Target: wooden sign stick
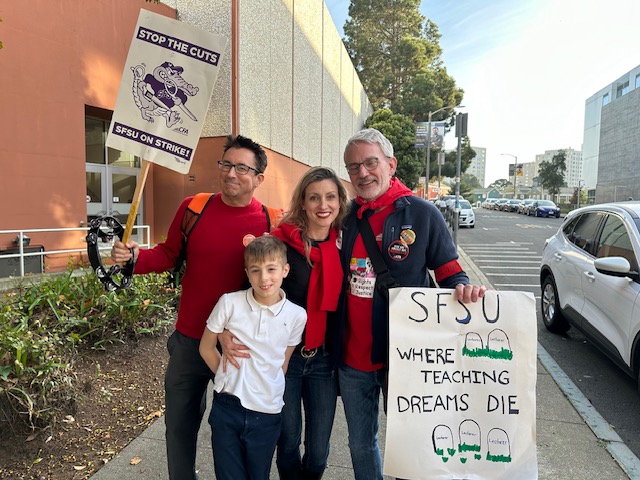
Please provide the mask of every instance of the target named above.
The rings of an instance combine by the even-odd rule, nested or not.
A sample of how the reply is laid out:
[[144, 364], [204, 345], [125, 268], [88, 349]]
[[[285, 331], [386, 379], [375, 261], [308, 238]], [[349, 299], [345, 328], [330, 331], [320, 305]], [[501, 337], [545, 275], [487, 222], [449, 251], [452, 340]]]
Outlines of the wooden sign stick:
[[141, 200], [143, 191], [150, 165], [149, 161], [143, 159], [139, 176], [134, 193], [132, 203], [125, 228], [121, 241], [125, 244], [129, 241], [135, 222], [139, 205]]

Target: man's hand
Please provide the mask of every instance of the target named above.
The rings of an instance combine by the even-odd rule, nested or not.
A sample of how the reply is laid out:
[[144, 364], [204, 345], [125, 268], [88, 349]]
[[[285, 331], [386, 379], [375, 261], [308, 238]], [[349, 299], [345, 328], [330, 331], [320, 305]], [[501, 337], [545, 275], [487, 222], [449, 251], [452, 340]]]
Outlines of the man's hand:
[[475, 285], [468, 285], [458, 284], [455, 289], [456, 291], [456, 298], [464, 303], [477, 302], [478, 299], [483, 297], [488, 289], [483, 285], [479, 286]]
[[[111, 258], [114, 263], [118, 264], [123, 265], [132, 258], [132, 254], [133, 256], [134, 262], [137, 261], [139, 250], [138, 243], [133, 241], [127, 243], [126, 245], [119, 241], [116, 241], [112, 248], [111, 254]], [[133, 255], [131, 250], [131, 249], [133, 249]]]
[[250, 354], [248, 353], [249, 347], [239, 342], [235, 336], [229, 330], [225, 329], [222, 333], [218, 335], [218, 341], [221, 346], [223, 354], [222, 358], [223, 366], [223, 372], [226, 372], [227, 362], [231, 363], [235, 368], [241, 368], [236, 358], [250, 358]]

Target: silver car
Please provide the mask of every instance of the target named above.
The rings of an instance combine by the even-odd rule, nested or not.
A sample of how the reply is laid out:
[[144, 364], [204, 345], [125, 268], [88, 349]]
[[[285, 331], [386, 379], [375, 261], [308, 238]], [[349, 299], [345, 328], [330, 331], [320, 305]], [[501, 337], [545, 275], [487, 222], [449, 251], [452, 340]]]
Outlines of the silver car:
[[546, 240], [543, 251], [540, 274], [542, 319], [546, 328], [553, 333], [563, 333], [572, 327], [577, 328], [595, 345], [634, 378], [639, 379], [640, 367], [640, 234], [640, 202], [622, 202], [587, 206], [570, 212], [555, 235]]
[[461, 227], [465, 226], [471, 228], [475, 228], [475, 214], [471, 205], [469, 201], [465, 200], [459, 200], [459, 208], [458, 225]]

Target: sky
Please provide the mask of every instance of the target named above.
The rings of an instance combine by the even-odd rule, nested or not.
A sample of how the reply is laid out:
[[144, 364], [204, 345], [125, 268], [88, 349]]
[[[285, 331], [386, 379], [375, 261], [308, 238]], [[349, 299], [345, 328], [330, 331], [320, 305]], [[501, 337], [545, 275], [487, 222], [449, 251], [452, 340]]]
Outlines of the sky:
[[[517, 157], [518, 163], [534, 162], [536, 154], [562, 148], [582, 149], [585, 100], [640, 64], [640, 0], [422, 0], [420, 12], [437, 24], [441, 35], [442, 58], [449, 74], [465, 92], [460, 112], [468, 113], [468, 132], [472, 146], [487, 148], [486, 186], [496, 179], [508, 177], [508, 166]], [[324, 0], [341, 35], [348, 15], [349, 0]], [[446, 148], [455, 148], [456, 140], [451, 133], [445, 137]]]

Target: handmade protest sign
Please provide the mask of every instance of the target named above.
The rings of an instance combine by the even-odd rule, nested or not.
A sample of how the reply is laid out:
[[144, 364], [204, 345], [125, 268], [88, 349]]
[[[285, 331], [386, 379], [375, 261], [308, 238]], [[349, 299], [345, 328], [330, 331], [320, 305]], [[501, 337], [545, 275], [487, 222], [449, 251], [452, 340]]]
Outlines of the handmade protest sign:
[[126, 62], [115, 108], [106, 143], [109, 147], [128, 152], [183, 174], [188, 173], [203, 126], [212, 92], [218, 73], [221, 56], [226, 47], [226, 39], [188, 24], [141, 9]]
[[536, 479], [538, 475], [536, 447], [536, 405], [535, 400], [537, 335], [534, 296], [525, 292], [487, 291], [485, 297], [477, 302], [464, 304], [457, 301], [453, 289], [405, 288], [390, 289], [390, 338], [387, 425], [384, 466], [384, 474], [401, 478], [433, 480], [438, 479]]

